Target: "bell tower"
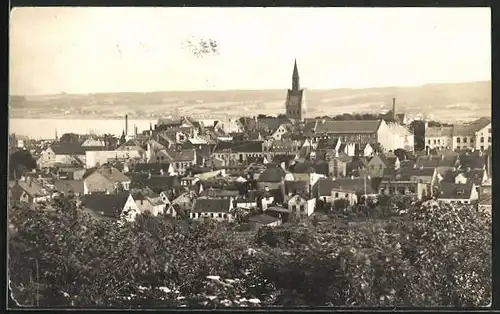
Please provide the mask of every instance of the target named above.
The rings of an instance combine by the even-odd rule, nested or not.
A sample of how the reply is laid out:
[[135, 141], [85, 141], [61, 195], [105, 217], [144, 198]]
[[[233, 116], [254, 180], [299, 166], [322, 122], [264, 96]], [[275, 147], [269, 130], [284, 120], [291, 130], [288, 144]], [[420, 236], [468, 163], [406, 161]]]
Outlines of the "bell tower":
[[291, 119], [300, 121], [302, 122], [306, 114], [306, 110], [304, 98], [304, 89], [300, 89], [300, 78], [298, 70], [297, 62], [295, 59], [292, 77], [292, 89], [288, 89], [286, 101], [285, 105], [286, 109], [286, 116]]

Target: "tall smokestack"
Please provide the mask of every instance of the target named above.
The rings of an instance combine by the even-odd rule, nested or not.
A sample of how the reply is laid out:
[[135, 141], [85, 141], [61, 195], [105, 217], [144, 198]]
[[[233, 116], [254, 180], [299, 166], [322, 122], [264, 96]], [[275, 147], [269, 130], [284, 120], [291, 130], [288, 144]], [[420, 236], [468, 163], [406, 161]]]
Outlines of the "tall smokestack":
[[128, 135], [128, 115], [125, 115], [125, 135]]
[[136, 136], [138, 133], [138, 127], [136, 126], [134, 126], [134, 132]]
[[393, 98], [392, 101], [392, 108], [393, 118], [395, 122], [396, 120], [396, 103], [395, 105], [396, 98]]

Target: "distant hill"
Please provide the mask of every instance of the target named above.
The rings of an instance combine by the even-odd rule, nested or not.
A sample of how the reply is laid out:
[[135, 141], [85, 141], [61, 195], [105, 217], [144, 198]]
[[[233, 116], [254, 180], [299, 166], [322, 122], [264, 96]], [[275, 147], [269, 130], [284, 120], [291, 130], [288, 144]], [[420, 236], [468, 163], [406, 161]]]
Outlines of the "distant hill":
[[[232, 90], [228, 91], [174, 91], [139, 93], [132, 93], [66, 94], [39, 96], [10, 96], [11, 118], [36, 117], [52, 118], [57, 117], [106, 117], [121, 116], [127, 113], [136, 118], [172, 115], [215, 116], [231, 116], [252, 115], [257, 113], [270, 114], [283, 114], [286, 90]], [[396, 97], [397, 111], [402, 112], [452, 116], [458, 119], [478, 116], [491, 115], [491, 81], [476, 82], [433, 84], [411, 87], [392, 87], [357, 89], [306, 90], [308, 116], [333, 115], [348, 112], [378, 112], [382, 109], [391, 109], [392, 97]]]

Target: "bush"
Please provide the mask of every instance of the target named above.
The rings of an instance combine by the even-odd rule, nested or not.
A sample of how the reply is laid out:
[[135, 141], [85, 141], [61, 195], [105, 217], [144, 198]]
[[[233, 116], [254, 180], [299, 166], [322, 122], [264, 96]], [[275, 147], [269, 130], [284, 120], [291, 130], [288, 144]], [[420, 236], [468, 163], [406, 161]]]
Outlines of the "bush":
[[112, 221], [95, 220], [76, 208], [71, 200], [63, 199], [53, 205], [58, 211], [42, 211], [19, 205], [9, 209], [9, 267], [12, 292], [18, 302], [26, 306], [61, 307], [81, 306], [164, 307], [186, 306], [199, 307], [289, 305], [334, 306], [472, 306], [489, 305], [491, 298], [491, 218], [466, 206], [452, 207], [434, 202], [421, 203], [395, 198], [388, 202], [406, 208], [406, 213], [385, 217], [359, 217], [351, 222], [339, 216], [312, 226], [287, 225], [255, 231], [235, 230], [234, 225], [200, 221], [192, 222], [167, 220], [146, 214], [139, 216], [136, 221], [119, 225]]

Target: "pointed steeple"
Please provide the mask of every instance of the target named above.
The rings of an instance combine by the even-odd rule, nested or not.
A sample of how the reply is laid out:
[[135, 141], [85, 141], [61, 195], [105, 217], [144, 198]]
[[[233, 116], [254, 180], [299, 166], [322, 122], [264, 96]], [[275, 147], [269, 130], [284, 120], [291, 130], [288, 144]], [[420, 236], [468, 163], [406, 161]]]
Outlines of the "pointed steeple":
[[300, 90], [300, 86], [298, 69], [296, 59], [294, 61], [294, 66], [292, 78], [292, 90], [296, 91]]

